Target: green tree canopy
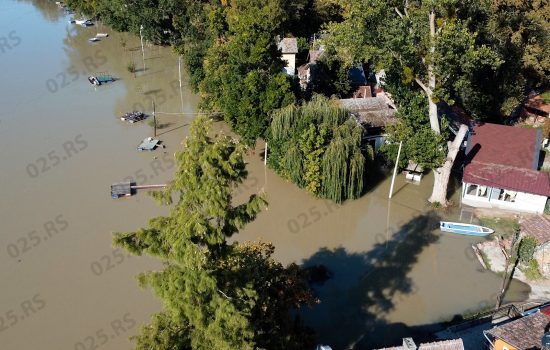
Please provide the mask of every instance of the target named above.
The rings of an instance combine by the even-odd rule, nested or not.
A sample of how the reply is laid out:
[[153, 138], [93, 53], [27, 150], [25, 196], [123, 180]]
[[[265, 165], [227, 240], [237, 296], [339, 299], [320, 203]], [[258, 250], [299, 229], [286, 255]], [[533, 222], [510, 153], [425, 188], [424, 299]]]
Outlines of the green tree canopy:
[[313, 195], [331, 199], [337, 202], [357, 198], [363, 193], [364, 181], [367, 159], [372, 156], [372, 150], [368, 149], [362, 150], [362, 142], [363, 128], [356, 120], [352, 119], [347, 111], [337, 105], [335, 101], [316, 95], [311, 101], [298, 106], [291, 105], [273, 112], [271, 127], [269, 163], [279, 174], [304, 188]]
[[245, 145], [225, 135], [211, 135], [211, 122], [201, 117], [194, 121], [184, 149], [175, 156], [178, 164], [174, 180], [165, 191], [155, 197], [167, 204], [177, 199], [168, 216], [151, 219], [147, 227], [134, 232], [116, 234], [113, 239], [114, 246], [120, 246], [137, 255], [145, 254], [160, 258], [165, 264], [163, 270], [144, 273], [139, 276], [141, 285], [150, 287], [163, 301], [164, 311], [153, 316], [152, 321], [135, 340], [138, 349], [188, 349], [249, 349], [258, 348], [281, 349], [300, 349], [309, 344], [309, 339], [300, 323], [292, 319], [288, 311], [314, 301], [302, 272], [295, 264], [286, 268], [272, 259], [273, 246], [265, 243], [227, 243], [226, 239], [253, 220], [266, 203], [263, 196], [253, 195], [243, 204], [233, 205], [232, 191], [246, 176], [244, 159]]

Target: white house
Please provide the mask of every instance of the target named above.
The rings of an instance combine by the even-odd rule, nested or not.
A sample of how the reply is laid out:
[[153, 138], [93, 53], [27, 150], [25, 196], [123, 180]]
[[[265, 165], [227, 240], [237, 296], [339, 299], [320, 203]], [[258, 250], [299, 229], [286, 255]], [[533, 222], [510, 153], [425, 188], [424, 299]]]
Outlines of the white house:
[[507, 209], [522, 212], [543, 213], [547, 201], [550, 194], [550, 178], [548, 173], [538, 171], [539, 157], [542, 140], [540, 130], [529, 128], [523, 128], [485, 123], [480, 123], [475, 125], [473, 132], [468, 141], [463, 179], [462, 198], [462, 203], [475, 207]]
[[298, 52], [297, 38], [284, 38], [278, 42], [278, 47], [282, 54], [282, 59], [287, 62], [285, 70], [288, 75], [294, 76], [296, 71], [296, 55]]

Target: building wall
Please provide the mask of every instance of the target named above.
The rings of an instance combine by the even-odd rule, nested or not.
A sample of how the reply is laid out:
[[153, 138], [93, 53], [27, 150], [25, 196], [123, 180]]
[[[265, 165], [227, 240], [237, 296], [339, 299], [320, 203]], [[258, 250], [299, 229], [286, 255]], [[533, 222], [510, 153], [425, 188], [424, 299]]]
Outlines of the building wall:
[[547, 199], [547, 197], [543, 196], [519, 192], [518, 191], [514, 202], [509, 202], [495, 199], [495, 191], [500, 191], [500, 189], [494, 189], [491, 193], [491, 188], [487, 188], [488, 194], [487, 198], [469, 195], [466, 192], [467, 188], [467, 184], [463, 184], [462, 195], [462, 203], [473, 207], [490, 208], [494, 208], [533, 213], [543, 213]]
[[494, 344], [494, 350], [516, 350], [518, 349], [514, 347], [499, 339], [497, 339]]
[[295, 59], [296, 61], [295, 54], [283, 54], [282, 57], [282, 59], [286, 61], [287, 63], [285, 70], [288, 75], [294, 76], [295, 74], [296, 69], [295, 64], [296, 64]]

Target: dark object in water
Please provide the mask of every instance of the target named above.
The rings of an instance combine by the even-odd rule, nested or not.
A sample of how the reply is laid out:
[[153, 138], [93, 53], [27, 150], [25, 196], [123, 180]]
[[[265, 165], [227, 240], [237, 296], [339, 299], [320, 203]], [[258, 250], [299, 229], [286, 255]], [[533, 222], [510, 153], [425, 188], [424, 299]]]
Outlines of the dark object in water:
[[134, 123], [145, 119], [148, 118], [148, 115], [142, 112], [136, 111], [130, 111], [132, 112], [128, 112], [121, 117], [120, 119], [123, 121], [127, 121], [131, 123]]

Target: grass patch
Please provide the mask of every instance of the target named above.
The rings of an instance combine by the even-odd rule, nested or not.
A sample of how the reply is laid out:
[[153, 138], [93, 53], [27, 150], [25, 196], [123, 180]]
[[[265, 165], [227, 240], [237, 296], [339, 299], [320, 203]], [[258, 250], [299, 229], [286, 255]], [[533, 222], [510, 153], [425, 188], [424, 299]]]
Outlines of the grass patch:
[[515, 233], [519, 228], [519, 224], [516, 219], [506, 218], [498, 218], [500, 217], [494, 218], [483, 217], [479, 219], [482, 226], [486, 226], [492, 228], [500, 234], [507, 236]]
[[550, 215], [550, 199], [548, 199], [546, 203], [544, 212], [545, 214]]
[[547, 91], [543, 93], [542, 92], [541, 96], [543, 99], [545, 103], [550, 103], [550, 91]]
[[521, 268], [522, 271], [529, 280], [538, 280], [542, 278], [542, 276], [539, 270], [539, 266], [537, 260], [533, 259], [526, 265], [528, 266]]

